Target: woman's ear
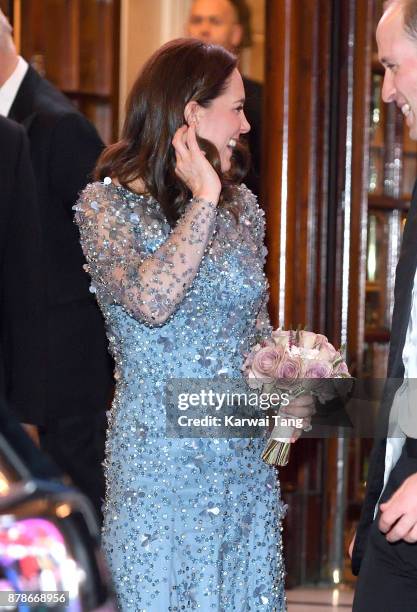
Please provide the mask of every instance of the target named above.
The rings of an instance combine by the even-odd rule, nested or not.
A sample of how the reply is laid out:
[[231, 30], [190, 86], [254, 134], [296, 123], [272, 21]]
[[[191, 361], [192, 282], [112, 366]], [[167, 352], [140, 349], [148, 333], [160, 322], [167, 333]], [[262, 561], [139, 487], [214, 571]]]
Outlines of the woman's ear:
[[200, 119], [202, 108], [196, 101], [189, 101], [185, 107], [184, 112], [184, 116], [185, 122], [188, 126], [193, 125], [197, 128]]

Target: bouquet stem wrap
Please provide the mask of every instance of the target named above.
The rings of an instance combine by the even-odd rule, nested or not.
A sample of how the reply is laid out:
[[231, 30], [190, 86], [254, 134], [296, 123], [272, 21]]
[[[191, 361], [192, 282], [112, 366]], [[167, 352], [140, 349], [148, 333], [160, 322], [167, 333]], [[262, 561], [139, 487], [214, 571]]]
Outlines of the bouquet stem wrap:
[[291, 445], [291, 443], [286, 439], [273, 438], [274, 433], [273, 431], [271, 436], [263, 452], [261, 457], [264, 462], [269, 465], [279, 467], [288, 465]]
[[[288, 464], [293, 435], [294, 435], [294, 428], [287, 425], [276, 425], [273, 429], [270, 437], [261, 457], [264, 462], [271, 466], [285, 466]], [[305, 393], [304, 388], [299, 388], [291, 393], [291, 398], [294, 399]]]

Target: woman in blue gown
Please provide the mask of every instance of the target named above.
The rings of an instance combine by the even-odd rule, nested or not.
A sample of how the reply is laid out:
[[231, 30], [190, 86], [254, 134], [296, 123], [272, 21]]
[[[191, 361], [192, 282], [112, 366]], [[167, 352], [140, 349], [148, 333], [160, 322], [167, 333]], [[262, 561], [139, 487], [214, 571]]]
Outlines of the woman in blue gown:
[[101, 180], [88, 185], [74, 208], [93, 289], [105, 317], [110, 347], [116, 363], [117, 388], [109, 420], [105, 466], [107, 486], [103, 539], [121, 611], [167, 612], [180, 610], [278, 612], [285, 610], [281, 525], [283, 507], [275, 471], [260, 461], [264, 440], [257, 438], [174, 438], [166, 435], [165, 396], [167, 382], [178, 379], [210, 379], [214, 382], [224, 376], [241, 382], [244, 354], [270, 327], [266, 308], [267, 284], [264, 274], [264, 217], [253, 194], [240, 182], [239, 137], [250, 129], [244, 114], [244, 90], [235, 57], [222, 48], [183, 38], [165, 45], [149, 60], [131, 91], [122, 140], [105, 151], [96, 170]]

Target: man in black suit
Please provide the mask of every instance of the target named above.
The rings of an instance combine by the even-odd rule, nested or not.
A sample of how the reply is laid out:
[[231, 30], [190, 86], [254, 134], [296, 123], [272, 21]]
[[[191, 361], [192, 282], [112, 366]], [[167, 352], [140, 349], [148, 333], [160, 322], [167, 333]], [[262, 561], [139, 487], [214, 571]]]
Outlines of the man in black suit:
[[[387, 380], [379, 418], [382, 435], [375, 440], [367, 481], [367, 490], [355, 539], [353, 544], [352, 571], [359, 575], [353, 608], [354, 612], [415, 612], [417, 608], [417, 404], [415, 393], [417, 373], [417, 188], [416, 183], [405, 228], [399, 261], [396, 272], [395, 297]], [[377, 38], [379, 58], [385, 69], [382, 97], [385, 102], [395, 102], [402, 111], [412, 139], [417, 140], [417, 0], [397, 0], [389, 3], [377, 28]]]
[[27, 139], [23, 128], [0, 116], [0, 184], [1, 188], [0, 203], [0, 397], [6, 398], [16, 415], [32, 434], [36, 435], [33, 425], [44, 423], [45, 415], [44, 379], [45, 375], [45, 352], [43, 348], [44, 312], [41, 266], [41, 235], [40, 218], [35, 196], [35, 183], [31, 165]]
[[[235, 54], [241, 49], [252, 45], [252, 35], [250, 19], [250, 11], [246, 0], [193, 0], [188, 22], [188, 35], [206, 42], [221, 45]], [[246, 95], [245, 106], [245, 113], [251, 128], [247, 136], [252, 162], [250, 170], [245, 180], [246, 184], [256, 195], [260, 194], [261, 158], [262, 150], [262, 106], [263, 88], [260, 83], [242, 75]]]
[[24, 126], [29, 138], [32, 163], [36, 180], [43, 238], [43, 267], [47, 317], [45, 334], [46, 350], [46, 417], [40, 433], [42, 447], [50, 454], [58, 465], [91, 500], [100, 513], [104, 487], [101, 463], [103, 459], [106, 421], [105, 414], [110, 404], [113, 385], [111, 360], [108, 354], [103, 320], [95, 301], [89, 290], [89, 279], [83, 268], [84, 261], [72, 209], [79, 193], [87, 183], [103, 146], [95, 129], [56, 88], [36, 73], [16, 52], [9, 25], [4, 15], [0, 12], [0, 112]]

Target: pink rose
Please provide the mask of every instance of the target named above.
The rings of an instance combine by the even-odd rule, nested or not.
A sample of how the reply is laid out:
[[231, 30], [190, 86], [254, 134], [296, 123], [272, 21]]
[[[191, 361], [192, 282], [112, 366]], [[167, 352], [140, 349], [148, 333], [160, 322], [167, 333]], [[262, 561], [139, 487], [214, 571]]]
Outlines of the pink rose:
[[289, 345], [290, 335], [290, 331], [288, 330], [282, 330], [279, 328], [272, 332], [272, 338], [274, 342], [277, 346], [282, 346], [284, 347]]
[[283, 353], [283, 348], [279, 346], [265, 346], [258, 351], [254, 356], [251, 366], [252, 373], [255, 378], [261, 379], [265, 382], [272, 382], [275, 376], [276, 371], [282, 359]]
[[287, 352], [283, 357], [280, 364], [276, 371], [276, 379], [284, 379], [287, 381], [294, 381], [300, 377], [302, 370], [302, 363], [301, 359], [297, 356], [290, 356]]
[[307, 362], [303, 375], [305, 378], [314, 379], [321, 379], [330, 378], [332, 375], [333, 369], [331, 365], [328, 361], [318, 359], [314, 359]]
[[309, 361], [306, 365], [305, 370], [303, 375], [305, 380], [302, 386], [309, 390], [313, 393], [318, 396], [319, 400], [323, 402], [328, 400], [335, 396], [333, 381], [331, 377], [333, 374], [333, 369], [331, 363], [317, 359]]

